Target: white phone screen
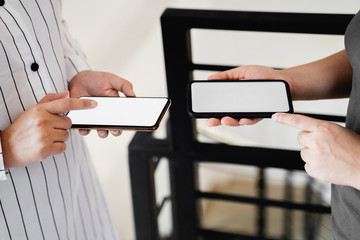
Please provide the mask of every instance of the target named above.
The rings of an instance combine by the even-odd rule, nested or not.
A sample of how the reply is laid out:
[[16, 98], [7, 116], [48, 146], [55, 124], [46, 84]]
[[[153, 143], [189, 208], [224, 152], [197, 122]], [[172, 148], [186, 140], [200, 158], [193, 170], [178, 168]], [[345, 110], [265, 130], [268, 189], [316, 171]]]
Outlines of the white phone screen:
[[250, 81], [196, 81], [192, 82], [190, 92], [191, 96], [191, 111], [194, 115], [199, 114], [204, 114], [205, 117], [211, 117], [212, 112], [214, 115], [222, 113], [231, 115], [233, 114], [241, 116], [241, 114], [249, 114], [254, 116], [259, 115], [270, 115], [266, 113], [284, 112], [288, 112], [292, 111], [292, 106], [288, 87], [286, 82], [279, 80], [252, 80]]
[[71, 119], [74, 128], [117, 128], [122, 129], [124, 128], [137, 129], [141, 130], [142, 128], [152, 130], [156, 129], [162, 117], [166, 111], [171, 101], [167, 98], [118, 97], [81, 97], [81, 99], [90, 99], [95, 100], [98, 104], [97, 108], [90, 109], [70, 111], [67, 116]]

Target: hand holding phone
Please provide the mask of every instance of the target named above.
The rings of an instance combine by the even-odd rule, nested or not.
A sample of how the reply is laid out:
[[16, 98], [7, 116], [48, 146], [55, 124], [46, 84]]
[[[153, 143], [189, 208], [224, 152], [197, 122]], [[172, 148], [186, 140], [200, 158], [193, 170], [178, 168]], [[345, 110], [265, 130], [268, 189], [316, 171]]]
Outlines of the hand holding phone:
[[190, 116], [197, 118], [222, 118], [227, 116], [239, 119], [242, 118], [270, 118], [275, 112], [280, 112], [293, 113], [293, 107], [289, 87], [286, 81], [280, 80], [213, 80], [211, 81], [194, 81], [189, 84], [188, 93], [188, 108]]
[[152, 131], [157, 129], [171, 102], [169, 98], [156, 98], [150, 97], [146, 98], [140, 97], [81, 97], [81, 99], [90, 99], [95, 100], [98, 104], [97, 108], [74, 111], [70, 111], [67, 115], [72, 121], [72, 128], [87, 129], [91, 128], [100, 129], [114, 129], [125, 130], [148, 131]]

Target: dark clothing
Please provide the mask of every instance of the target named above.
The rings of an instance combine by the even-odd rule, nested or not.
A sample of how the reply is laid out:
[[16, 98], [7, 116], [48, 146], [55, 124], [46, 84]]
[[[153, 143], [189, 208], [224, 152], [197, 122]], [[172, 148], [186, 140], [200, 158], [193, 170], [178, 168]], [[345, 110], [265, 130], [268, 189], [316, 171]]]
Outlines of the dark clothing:
[[[334, 238], [338, 240], [351, 239], [351, 240], [360, 239], [360, 191], [352, 187], [346, 186], [332, 185], [332, 198], [331, 202], [332, 210], [332, 230]], [[353, 70], [352, 88], [348, 108], [346, 120], [346, 127], [360, 134], [360, 13], [358, 13], [349, 24], [345, 34], [345, 48]]]

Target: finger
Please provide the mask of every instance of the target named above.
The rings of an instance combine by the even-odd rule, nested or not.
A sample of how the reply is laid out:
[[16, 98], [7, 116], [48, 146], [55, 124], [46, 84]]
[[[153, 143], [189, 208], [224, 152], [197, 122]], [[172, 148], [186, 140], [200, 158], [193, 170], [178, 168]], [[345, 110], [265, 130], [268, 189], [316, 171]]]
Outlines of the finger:
[[308, 162], [308, 158], [310, 153], [310, 149], [306, 147], [302, 149], [300, 153], [300, 155], [303, 161], [306, 163]]
[[122, 133], [122, 131], [120, 130], [110, 130], [111, 134], [116, 137], [121, 135]]
[[311, 132], [315, 130], [321, 121], [316, 119], [301, 115], [297, 114], [279, 113], [275, 113], [272, 117], [272, 119], [279, 123], [287, 125], [303, 130]]
[[63, 153], [66, 149], [66, 144], [64, 142], [58, 141], [60, 142], [54, 142], [51, 147], [51, 149], [49, 153], [50, 157], [52, 155], [57, 155]]
[[70, 129], [72, 125], [71, 119], [69, 117], [62, 115], [53, 115], [52, 114], [53, 118], [51, 122], [53, 127], [57, 129]]
[[261, 121], [263, 119], [261, 118], [256, 118], [252, 119], [245, 118], [241, 119], [240, 118], [239, 124], [242, 125], [253, 125]]
[[213, 74], [208, 77], [208, 80], [223, 80], [228, 79], [227, 74], [226, 72], [218, 72], [220, 73]]
[[64, 99], [69, 97], [69, 91], [65, 91], [65, 92], [58, 93], [54, 93], [48, 94], [38, 102], [41, 103], [39, 104], [44, 103], [60, 99]]
[[108, 130], [97, 130], [98, 136], [101, 138], [106, 138], [108, 135]]
[[78, 131], [80, 135], [85, 136], [87, 136], [90, 132], [90, 130], [86, 129], [79, 129]]
[[231, 126], [240, 126], [239, 120], [237, 119], [236, 119], [229, 117], [224, 117], [221, 119], [221, 123], [222, 125]]
[[46, 103], [46, 109], [49, 113], [54, 114], [60, 114], [65, 113], [71, 110], [75, 110], [86, 109], [94, 108], [97, 106], [97, 102], [93, 100], [89, 99], [83, 99], [67, 98], [69, 99], [64, 99], [56, 100]]
[[209, 76], [208, 79], [209, 80], [236, 80], [231, 78], [230, 77], [229, 71], [225, 71], [223, 72], [216, 73], [214, 74]]
[[122, 92], [126, 95], [124, 96], [131, 97], [136, 97], [135, 92], [133, 90], [133, 86], [130, 82], [126, 81], [126, 82], [123, 86], [121, 92]]
[[131, 82], [127, 81], [127, 80], [122, 78], [115, 75], [110, 75], [113, 76], [109, 78], [110, 82], [114, 88], [115, 89], [125, 94], [125, 96], [131, 97], [135, 97], [135, 94], [133, 90], [133, 86]]
[[55, 129], [52, 135], [53, 135], [54, 139], [53, 141], [56, 142], [66, 142], [69, 138], [69, 132], [66, 130]]
[[208, 77], [208, 80], [236, 80], [243, 79], [244, 77], [243, 71], [240, 70], [243, 68], [239, 67], [237, 68], [236, 68], [221, 72], [213, 74]]
[[113, 90], [109, 91], [105, 94], [104, 95], [104, 96], [111, 97], [120, 97], [119, 91], [112, 89]]
[[311, 167], [312, 166], [308, 163], [305, 163], [304, 168], [304, 169], [309, 176], [314, 177], [311, 170], [312, 170]]
[[304, 168], [305, 172], [309, 174], [308, 170], [309, 172], [309, 164], [305, 163], [304, 166]]
[[210, 127], [221, 125], [221, 123], [220, 119], [214, 118], [209, 118], [211, 119], [207, 119], [206, 124], [209, 128]]
[[299, 144], [305, 147], [310, 147], [310, 135], [311, 133], [307, 131], [302, 131], [298, 134], [297, 139]]

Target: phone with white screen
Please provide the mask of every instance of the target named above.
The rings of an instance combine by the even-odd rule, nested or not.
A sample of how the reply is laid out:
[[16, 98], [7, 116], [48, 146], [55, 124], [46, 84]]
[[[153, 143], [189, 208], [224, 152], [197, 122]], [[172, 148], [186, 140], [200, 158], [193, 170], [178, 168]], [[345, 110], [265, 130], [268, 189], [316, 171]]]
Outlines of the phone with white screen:
[[239, 119], [242, 118], [270, 118], [275, 112], [293, 113], [293, 108], [291, 96], [288, 83], [283, 80], [213, 80], [209, 81], [193, 81], [189, 83], [188, 90], [188, 111], [191, 117], [198, 118], [221, 118], [227, 116]]
[[72, 128], [87, 129], [87, 128], [104, 129], [117, 129], [143, 131], [152, 131], [157, 129], [163, 117], [171, 103], [170, 99], [163, 97], [80, 97], [80, 99], [90, 99], [94, 100], [98, 103], [97, 107], [90, 109], [74, 110], [69, 112], [67, 115], [72, 121]]

